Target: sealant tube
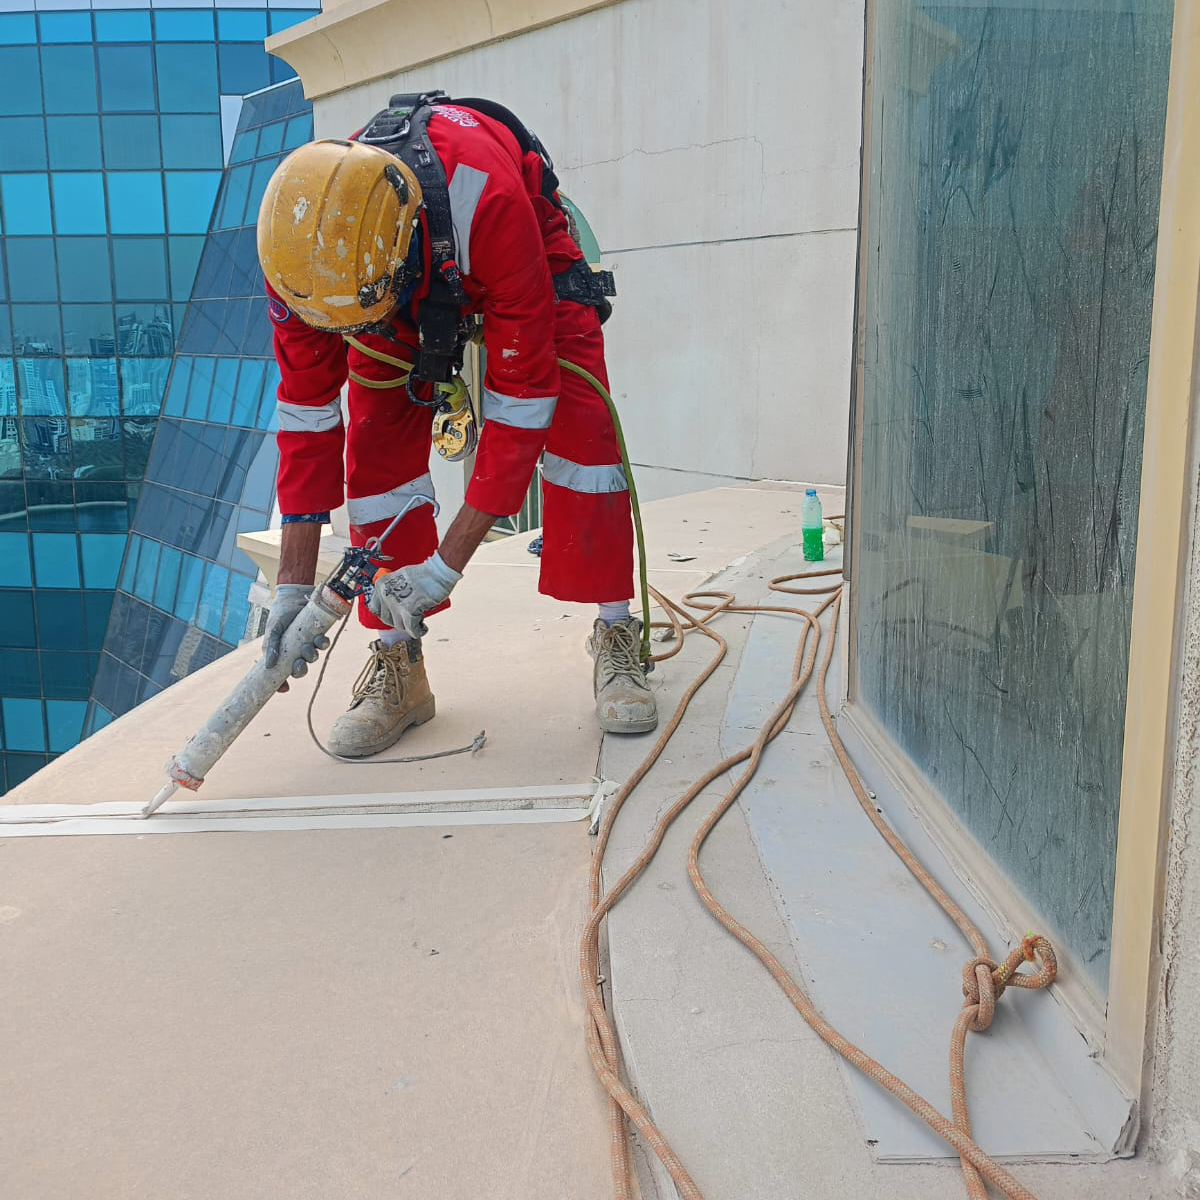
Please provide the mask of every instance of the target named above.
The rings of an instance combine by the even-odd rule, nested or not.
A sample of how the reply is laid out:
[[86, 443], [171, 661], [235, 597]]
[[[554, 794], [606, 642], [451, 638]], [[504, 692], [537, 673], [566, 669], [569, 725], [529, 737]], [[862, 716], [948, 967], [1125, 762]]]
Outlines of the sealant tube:
[[220, 706], [166, 766], [169, 782], [141, 812], [147, 818], [180, 786], [196, 791], [211, 769], [290, 675], [292, 663], [301, 656], [301, 648], [326, 633], [348, 610], [350, 604], [325, 586], [315, 588], [308, 603], [285, 632], [276, 666], [268, 670], [260, 657]]

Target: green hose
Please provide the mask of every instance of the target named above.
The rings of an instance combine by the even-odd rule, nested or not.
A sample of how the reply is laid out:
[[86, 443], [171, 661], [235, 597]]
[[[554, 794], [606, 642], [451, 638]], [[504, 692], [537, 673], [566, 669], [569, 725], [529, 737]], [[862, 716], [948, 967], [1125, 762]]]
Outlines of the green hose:
[[644, 665], [648, 664], [650, 656], [650, 605], [646, 554], [639, 502], [634, 479], [621, 424], [615, 403], [609, 391], [596, 376], [580, 366], [561, 357], [557, 359], [560, 367], [571, 371], [586, 380], [605, 401], [612, 417], [630, 497], [634, 525], [636, 531], [643, 616], [641, 642], [641, 658]]

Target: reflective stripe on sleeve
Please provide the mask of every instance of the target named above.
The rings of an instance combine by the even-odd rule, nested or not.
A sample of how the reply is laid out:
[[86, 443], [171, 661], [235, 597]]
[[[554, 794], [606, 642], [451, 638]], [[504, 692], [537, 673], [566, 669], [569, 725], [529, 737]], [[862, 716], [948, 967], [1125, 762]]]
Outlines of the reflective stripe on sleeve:
[[582, 465], [546, 451], [543, 462], [543, 481], [580, 493], [594, 494], [617, 493], [627, 491], [628, 485], [622, 464]]
[[547, 429], [551, 424], [558, 396], [523, 398], [510, 397], [486, 387], [483, 390], [482, 407], [483, 417], [516, 428], [533, 430]]
[[420, 477], [399, 485], [384, 493], [356, 498], [348, 498], [346, 503], [349, 519], [352, 524], [360, 526], [395, 517], [413, 496], [418, 495], [434, 498], [434, 485], [430, 474], [426, 473]]
[[302, 405], [284, 401], [277, 401], [278, 429], [285, 432], [322, 432], [334, 429], [342, 424], [342, 417], [340, 396], [336, 396], [324, 405]]
[[471, 229], [478, 204], [489, 177], [488, 173], [467, 165], [458, 164], [448, 185], [449, 201], [456, 244], [457, 263], [462, 272], [469, 274], [471, 269], [470, 244]]

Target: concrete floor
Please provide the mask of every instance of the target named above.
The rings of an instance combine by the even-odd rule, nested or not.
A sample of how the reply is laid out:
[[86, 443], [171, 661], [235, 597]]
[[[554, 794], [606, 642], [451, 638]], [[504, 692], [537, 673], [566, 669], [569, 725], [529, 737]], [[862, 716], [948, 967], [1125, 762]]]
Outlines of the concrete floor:
[[[584, 1053], [575, 969], [590, 843], [582, 824], [534, 826], [321, 831], [0, 840], [0, 1197], [4, 1200], [250, 1200], [360, 1198], [597, 1200], [610, 1194], [604, 1107]], [[699, 911], [682, 871], [687, 818], [613, 924], [616, 938], [639, 924], [637, 951], [667, 975], [644, 989], [614, 960], [620, 1019], [636, 1083], [712, 1199], [923, 1200], [962, 1193], [954, 1168], [873, 1165], [841, 1070], [747, 956]], [[412, 753], [463, 742], [485, 725], [491, 741], [482, 754], [413, 767], [344, 767], [319, 756], [298, 721], [311, 679], [271, 704], [207, 780], [201, 799], [581, 782], [595, 772], [598, 750], [583, 643], [591, 614], [536, 595], [535, 566], [522, 538], [485, 547], [427, 645], [441, 715], [404, 745]], [[224, 694], [258, 650], [247, 646], [124, 717], [2, 799], [10, 804], [142, 799], [157, 790], [162, 762]], [[798, 527], [800, 495], [785, 486], [759, 485], [655, 502], [646, 512], [655, 582], [674, 596]], [[775, 948], [789, 944], [746, 827], [736, 811], [718, 829], [705, 858], [716, 885]], [[1099, 1168], [1023, 1167], [1020, 1177], [1045, 1200], [1165, 1198], [1158, 1177], [1139, 1160]], [[615, 866], [667, 797], [712, 757], [704, 720], [697, 720], [664, 757], [613, 847]], [[364, 635], [352, 627], [332, 666], [318, 721], [337, 712], [361, 663]], [[699, 643], [654, 675], [664, 710], [692, 676]], [[646, 1169], [646, 1196], [671, 1196]]]

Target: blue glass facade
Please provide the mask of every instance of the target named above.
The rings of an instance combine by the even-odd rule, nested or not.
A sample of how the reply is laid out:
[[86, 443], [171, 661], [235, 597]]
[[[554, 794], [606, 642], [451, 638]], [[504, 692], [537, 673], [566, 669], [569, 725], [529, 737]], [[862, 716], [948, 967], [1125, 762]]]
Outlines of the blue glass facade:
[[277, 373], [256, 250], [254, 222], [265, 185], [284, 154], [312, 137], [312, 115], [298, 80], [247, 97], [188, 306], [136, 509], [96, 678], [87, 727], [89, 733], [185, 675], [232, 649], [244, 635], [249, 614], [248, 590], [258, 570], [235, 543], [238, 532], [266, 528], [273, 502], [277, 457], [274, 438]]
[[[249, 172], [237, 178], [248, 204], [257, 154], [233, 136], [239, 105], [244, 119], [263, 103], [240, 98], [291, 76], [290, 67], [266, 54], [261, 39], [315, 13], [316, 9], [200, 8], [80, 9], [0, 12], [0, 562], [6, 568], [0, 578], [0, 789], [13, 786], [80, 738], [123, 563], [140, 558], [140, 542], [127, 554], [128, 530], [139, 501], [184, 317], [232, 147]], [[235, 254], [223, 279], [215, 266], [191, 344], [201, 355], [236, 354], [249, 345], [251, 283], [232, 277]], [[245, 452], [232, 435], [211, 452], [241, 462]], [[233, 230], [246, 216], [232, 200], [216, 225]], [[227, 634], [224, 608], [218, 629], [207, 616], [197, 637]], [[280, 119], [280, 147], [288, 134], [287, 119]], [[229, 420], [256, 423], [239, 409]]]

